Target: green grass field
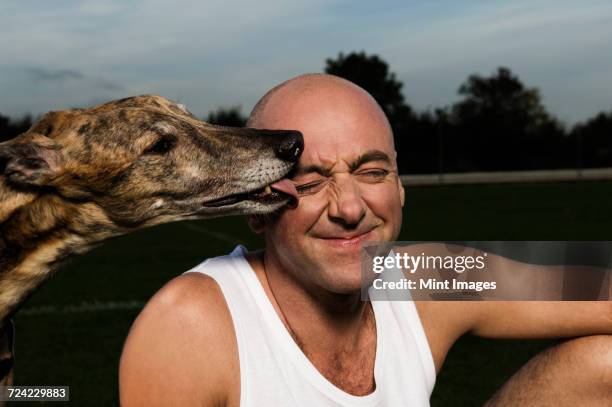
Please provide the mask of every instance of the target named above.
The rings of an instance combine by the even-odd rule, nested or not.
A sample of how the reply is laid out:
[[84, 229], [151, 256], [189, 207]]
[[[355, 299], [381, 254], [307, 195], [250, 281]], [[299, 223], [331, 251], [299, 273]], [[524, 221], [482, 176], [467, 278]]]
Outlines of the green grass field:
[[[143, 304], [167, 281], [208, 257], [226, 254], [239, 242], [253, 249], [261, 246], [261, 240], [251, 234], [243, 218], [225, 218], [160, 226], [116, 239], [74, 261], [46, 284], [16, 316], [16, 360], [15, 385], [70, 385], [71, 406], [102, 406], [118, 404], [117, 368], [122, 345], [130, 326]], [[406, 189], [407, 196], [401, 240], [612, 240], [612, 181], [554, 184], [416, 187]], [[465, 337], [454, 346], [438, 379], [432, 400], [432, 406], [464, 406], [479, 405], [488, 397], [521, 365], [549, 341], [496, 341]]]

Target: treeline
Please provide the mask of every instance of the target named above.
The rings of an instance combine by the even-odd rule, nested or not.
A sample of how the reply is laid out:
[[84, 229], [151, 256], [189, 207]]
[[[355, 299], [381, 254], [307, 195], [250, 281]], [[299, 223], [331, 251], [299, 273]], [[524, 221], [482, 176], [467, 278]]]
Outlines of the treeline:
[[327, 59], [325, 71], [349, 79], [369, 91], [378, 101], [389, 118], [395, 134], [398, 154], [398, 164], [402, 173], [416, 173], [523, 170], [586, 167], [612, 167], [612, 113], [602, 113], [591, 119], [568, 129], [546, 109], [536, 88], [527, 87], [507, 68], [500, 68], [490, 76], [471, 75], [458, 88], [459, 99], [458, 103], [424, 112], [415, 112], [405, 101], [401, 91], [403, 84], [398, 81], [385, 62], [375, 55], [369, 56], [364, 53], [352, 53], [347, 55], [340, 54], [337, 59]]
[[[366, 89], [379, 103], [389, 119], [394, 131], [400, 174], [450, 172], [527, 170], [544, 169], [612, 167], [612, 97], [610, 113], [603, 112], [584, 122], [568, 128], [545, 109], [538, 89], [525, 86], [508, 68], [501, 67], [490, 76], [471, 75], [458, 88], [459, 101], [453, 105], [417, 112], [407, 103], [402, 93], [403, 85], [390, 70], [388, 64], [378, 56], [352, 52], [326, 61], [325, 72], [346, 78]], [[243, 125], [247, 119], [241, 115], [239, 108], [233, 107], [228, 109], [221, 108], [207, 116], [208, 121], [220, 124]], [[218, 120], [226, 118], [231, 121]]]
[[[452, 105], [417, 112], [406, 101], [402, 92], [403, 85], [390, 70], [388, 64], [378, 56], [354, 52], [346, 55], [341, 53], [337, 58], [326, 60], [325, 72], [346, 78], [366, 89], [380, 104], [390, 121], [394, 131], [400, 174], [450, 172], [612, 167], [612, 112], [602, 112], [590, 119], [569, 128], [547, 111], [537, 88], [527, 87], [508, 68], [502, 67], [489, 76], [471, 75], [458, 88], [459, 101]], [[246, 119], [238, 106], [211, 111], [204, 119], [212, 123], [233, 126], [244, 126]], [[14, 121], [0, 114], [0, 141], [8, 139], [27, 130], [33, 121], [30, 115]]]
[[401, 92], [403, 85], [389, 69], [388, 64], [375, 55], [369, 56], [362, 52], [345, 55], [341, 54], [335, 59], [327, 59], [325, 71], [351, 80], [369, 91], [378, 101], [389, 118], [394, 130], [400, 173], [418, 173], [521, 170], [600, 167], [612, 167], [612, 112], [602, 113], [569, 129], [547, 111], [542, 102], [538, 89], [525, 86], [508, 68], [501, 67], [490, 76], [471, 75], [458, 88], [459, 101], [454, 104], [423, 112], [415, 112], [405, 100]]

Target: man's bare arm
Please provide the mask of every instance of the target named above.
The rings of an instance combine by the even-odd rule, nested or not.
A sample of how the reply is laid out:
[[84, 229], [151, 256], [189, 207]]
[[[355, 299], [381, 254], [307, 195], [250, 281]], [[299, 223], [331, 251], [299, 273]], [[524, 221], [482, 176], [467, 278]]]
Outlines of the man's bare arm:
[[[469, 330], [476, 335], [497, 338], [558, 338], [600, 334], [612, 334], [612, 301], [485, 301], [480, 304], [469, 308], [475, 314]], [[591, 295], [595, 298], [603, 294], [606, 299], [610, 288], [608, 279], [602, 279], [599, 286], [590, 287], [589, 283], [593, 277], [594, 270], [587, 267], [534, 265], [490, 254], [487, 263], [487, 271], [499, 286], [515, 285], [513, 289], [518, 292], [532, 290], [542, 298], [562, 298], [564, 273], [572, 273], [573, 277], [578, 277], [574, 291], [578, 292], [586, 286], [592, 291]]]
[[193, 273], [174, 278], [153, 297], [135, 321], [126, 341], [120, 363], [119, 380], [121, 405], [125, 407], [141, 406], [224, 406], [228, 404], [228, 390], [232, 385], [232, 368], [236, 368], [238, 362], [231, 318], [223, 297], [217, 284], [209, 277]]
[[[422, 301], [416, 302], [438, 370], [440, 368], [449, 349], [460, 336], [468, 332], [478, 336], [493, 338], [515, 338], [519, 339], [540, 338], [567, 338], [579, 336], [602, 334], [612, 334], [612, 301]], [[514, 286], [513, 290], [530, 290], [537, 281], [540, 293], [548, 289], [551, 293], [559, 290], [562, 266], [541, 266], [519, 262], [500, 256], [489, 254], [487, 273], [486, 277], [504, 287]], [[418, 249], [425, 251], [435, 246], [429, 245]]]
[[600, 334], [612, 334], [612, 301], [513, 301], [509, 302], [497, 301], [493, 301], [480, 304], [474, 309], [479, 313], [471, 332], [479, 336], [495, 338], [561, 338]]

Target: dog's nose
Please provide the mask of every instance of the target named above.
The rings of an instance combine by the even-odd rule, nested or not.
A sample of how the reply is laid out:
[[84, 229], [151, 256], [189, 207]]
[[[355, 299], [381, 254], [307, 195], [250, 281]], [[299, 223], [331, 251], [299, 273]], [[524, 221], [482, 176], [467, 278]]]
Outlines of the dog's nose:
[[287, 131], [278, 147], [277, 146], [276, 152], [278, 157], [286, 161], [293, 162], [297, 162], [303, 150], [304, 146], [303, 136], [300, 132], [296, 131]]

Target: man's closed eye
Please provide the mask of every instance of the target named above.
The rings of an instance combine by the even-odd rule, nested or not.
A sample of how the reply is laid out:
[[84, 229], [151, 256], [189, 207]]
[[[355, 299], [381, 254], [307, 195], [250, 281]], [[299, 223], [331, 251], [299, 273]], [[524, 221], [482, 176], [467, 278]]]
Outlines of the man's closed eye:
[[300, 185], [296, 185], [296, 189], [299, 195], [308, 195], [317, 193], [323, 189], [327, 180], [323, 179], [313, 181]]
[[380, 182], [384, 180], [390, 172], [384, 169], [371, 169], [369, 170], [364, 170], [359, 172], [355, 174], [360, 180], [365, 182], [372, 183]]

